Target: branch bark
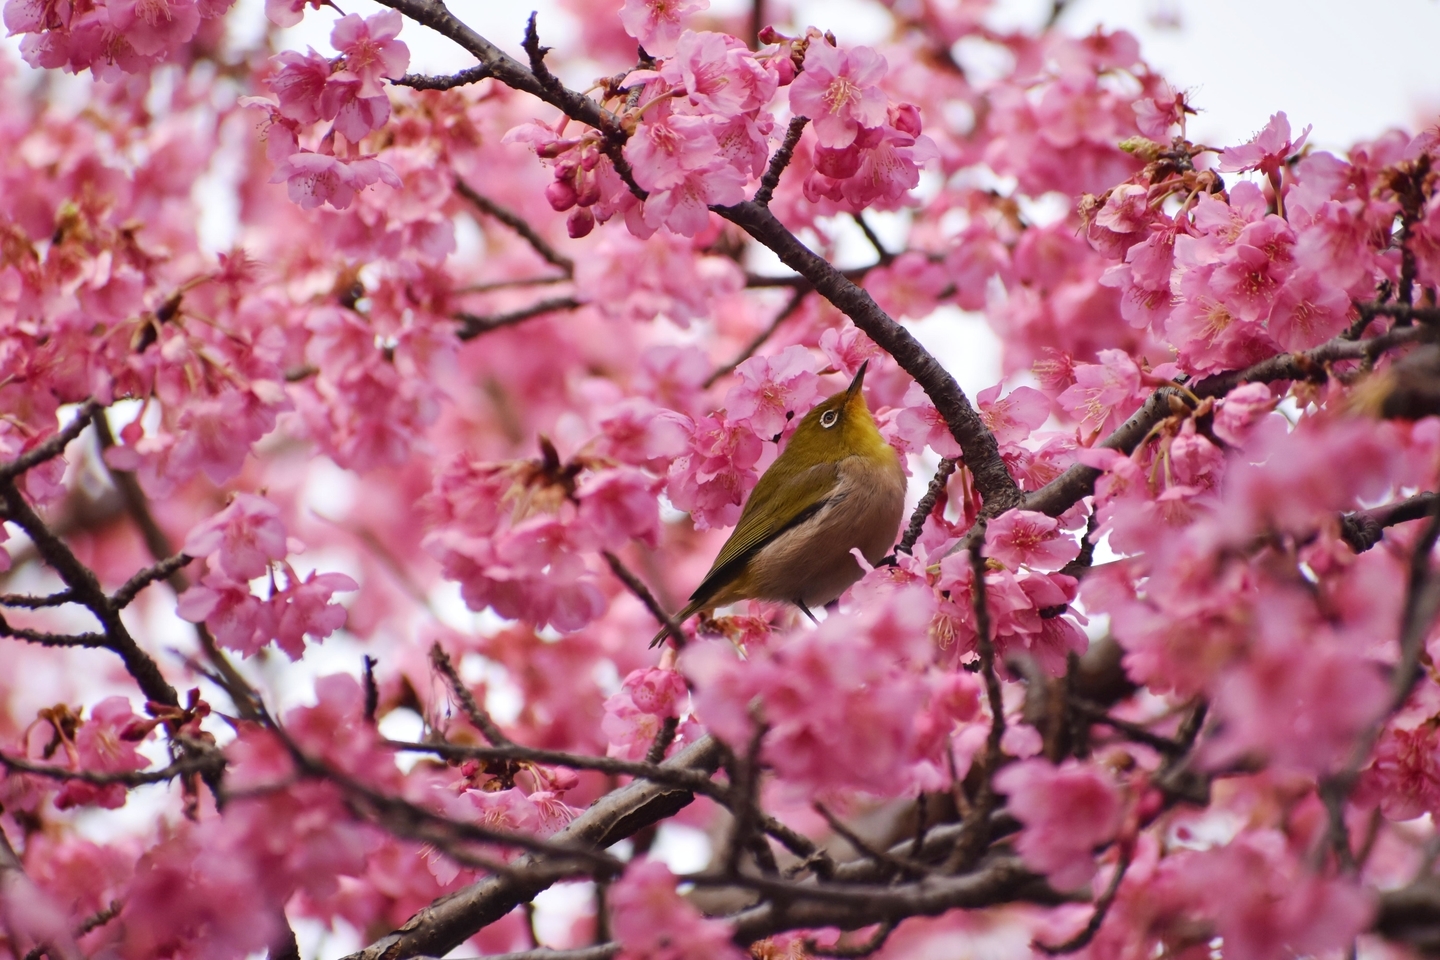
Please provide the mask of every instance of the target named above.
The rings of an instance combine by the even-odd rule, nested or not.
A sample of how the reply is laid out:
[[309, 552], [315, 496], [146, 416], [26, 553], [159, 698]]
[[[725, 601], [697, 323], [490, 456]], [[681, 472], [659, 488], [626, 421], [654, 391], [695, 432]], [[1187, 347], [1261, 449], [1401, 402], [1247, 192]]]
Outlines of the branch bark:
[[[522, 857], [509, 874], [485, 879], [434, 902], [410, 918], [400, 929], [350, 957], [346, 960], [400, 960], [428, 954], [442, 955], [563, 877], [564, 873], [531, 857]], [[674, 814], [693, 801], [693, 793], [670, 786], [638, 781], [602, 797], [551, 839], [551, 843], [573, 846], [586, 845], [599, 851], [647, 826]], [[723, 756], [723, 745], [708, 737], [694, 743], [666, 762], [664, 766], [709, 773], [717, 768]]]

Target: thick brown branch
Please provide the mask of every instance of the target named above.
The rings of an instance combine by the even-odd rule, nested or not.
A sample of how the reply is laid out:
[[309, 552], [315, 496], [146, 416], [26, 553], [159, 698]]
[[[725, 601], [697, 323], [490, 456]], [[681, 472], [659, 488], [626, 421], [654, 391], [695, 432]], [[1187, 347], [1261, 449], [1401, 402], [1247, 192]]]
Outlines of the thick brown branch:
[[1425, 517], [1434, 507], [1437, 494], [1432, 492], [1424, 492], [1384, 506], [1346, 514], [1341, 519], [1341, 536], [1357, 553], [1366, 551], [1376, 545], [1383, 537], [1385, 528]]
[[[426, 954], [443, 955], [475, 933], [562, 878], [560, 873], [531, 857], [521, 857], [507, 875], [488, 878], [439, 899], [410, 918], [398, 932], [386, 936], [353, 956], [348, 960], [400, 960]], [[602, 797], [551, 839], [551, 843], [604, 849], [644, 827], [673, 815], [694, 800], [691, 792], [665, 785], [637, 781]], [[665, 762], [666, 767], [709, 773], [718, 767], [724, 749], [718, 742], [706, 736]]]
[[76, 647], [105, 648], [108, 644], [108, 636], [102, 633], [60, 634], [13, 626], [0, 616], [0, 636], [6, 636], [43, 646], [58, 647]]

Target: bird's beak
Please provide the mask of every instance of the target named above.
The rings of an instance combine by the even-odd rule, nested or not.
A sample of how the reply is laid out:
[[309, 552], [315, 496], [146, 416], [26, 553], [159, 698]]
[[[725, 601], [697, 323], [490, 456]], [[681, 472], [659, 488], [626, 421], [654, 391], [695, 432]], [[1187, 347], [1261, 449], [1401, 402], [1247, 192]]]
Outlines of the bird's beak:
[[854, 378], [846, 391], [846, 400], [847, 404], [853, 400], [856, 396], [860, 395], [863, 382], [868, 364], [868, 360], [863, 362]]

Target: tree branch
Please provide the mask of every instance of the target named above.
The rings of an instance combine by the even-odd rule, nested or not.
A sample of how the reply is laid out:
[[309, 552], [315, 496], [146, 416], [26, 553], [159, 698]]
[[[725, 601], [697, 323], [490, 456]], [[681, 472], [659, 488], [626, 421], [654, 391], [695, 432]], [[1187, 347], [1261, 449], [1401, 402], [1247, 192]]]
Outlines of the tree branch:
[[392, 84], [409, 87], [419, 90], [447, 90], [481, 81], [494, 75], [488, 66], [481, 64], [448, 76], [429, 76], [421, 74], [407, 74], [400, 78], [391, 81]]
[[486, 710], [479, 705], [456, 671], [449, 657], [438, 642], [432, 645], [430, 652], [431, 663], [444, 678], [470, 721], [492, 746], [499, 747], [514, 746], [513, 741], [507, 737]]
[[565, 278], [573, 278], [574, 264], [573, 260], [561, 254], [527, 222], [518, 215], [482, 195], [461, 178], [457, 176], [454, 181], [456, 191], [472, 204], [488, 215], [506, 225], [526, 241], [543, 259], [562, 270]]
[[101, 645], [117, 654], [147, 699], [170, 706], [179, 706], [179, 699], [175, 690], [165, 679], [157, 663], [136, 643], [90, 569], [80, 562], [67, 545], [56, 536], [30, 506], [18, 489], [12, 476], [0, 479], [0, 497], [4, 502], [7, 518], [21, 527], [30, 538], [40, 556], [55, 570], [81, 603], [100, 621], [105, 637]]
[[892, 553], [891, 560], [895, 559], [900, 553], [911, 554], [923, 530], [925, 522], [930, 516], [940, 496], [943, 492], [958, 463], [955, 458], [944, 458], [940, 462], [926, 492], [915, 508], [903, 537]]
[[774, 192], [784, 171], [791, 161], [808, 119], [803, 116], [796, 116], [790, 120], [784, 140], [771, 158], [755, 195], [754, 202], [768, 207]]
[[79, 409], [71, 421], [49, 438], [11, 461], [0, 465], [0, 480], [12, 480], [38, 465], [62, 455], [68, 444], [78, 437], [89, 424], [91, 415], [101, 407], [93, 401], [86, 401]]
[[820, 293], [884, 350], [923, 388], [964, 452], [964, 460], [984, 501], [985, 514], [990, 517], [1019, 504], [1022, 495], [999, 453], [997, 442], [949, 372], [903, 327], [881, 309], [867, 292], [849, 280], [841, 271], [803, 245], [765, 206], [753, 201], [732, 206], [713, 208], [718, 214], [746, 231], [750, 236], [774, 252], [789, 267], [808, 280]]
[[581, 301], [571, 296], [544, 299], [529, 306], [508, 312], [489, 316], [481, 316], [463, 311], [455, 316], [462, 323], [457, 335], [460, 340], [467, 341], [489, 332], [506, 327], [515, 325], [526, 320], [549, 313], [576, 309], [583, 305]]
[[[534, 857], [521, 857], [512, 867], [510, 874], [488, 878], [439, 899], [412, 916], [399, 930], [379, 940], [346, 960], [401, 960], [425, 954], [442, 955], [563, 877]], [[694, 800], [691, 792], [666, 785], [638, 781], [603, 796], [551, 839], [555, 843], [604, 849], [640, 829], [674, 814]], [[669, 759], [662, 766], [707, 773], [716, 770], [724, 748], [718, 741], [706, 736]]]
[[1433, 492], [1424, 492], [1387, 505], [1343, 515], [1341, 519], [1341, 536], [1357, 553], [1366, 551], [1376, 545], [1383, 537], [1385, 528], [1425, 517], [1434, 509], [1437, 494]]
[[602, 554], [614, 575], [637, 597], [670, 637], [674, 639], [677, 648], [682, 647], [687, 643], [688, 639], [674, 620], [663, 608], [643, 581], [625, 566], [621, 560], [613, 552], [606, 550]]
[[702, 387], [707, 390], [722, 377], [729, 374], [742, 363], [754, 355], [774, 334], [785, 321], [797, 311], [813, 288], [806, 282], [796, 287], [790, 298], [765, 329], [758, 334], [729, 362], [717, 368], [704, 382]]

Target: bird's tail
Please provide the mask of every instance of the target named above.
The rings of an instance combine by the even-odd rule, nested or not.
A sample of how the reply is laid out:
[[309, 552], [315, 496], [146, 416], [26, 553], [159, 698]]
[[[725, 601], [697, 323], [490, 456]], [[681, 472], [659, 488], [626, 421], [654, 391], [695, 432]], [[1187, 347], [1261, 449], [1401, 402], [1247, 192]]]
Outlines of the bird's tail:
[[[677, 628], [681, 627], [686, 620], [705, 606], [702, 602], [692, 599], [682, 610], [672, 617], [671, 621]], [[658, 646], [672, 633], [668, 623], [660, 629], [650, 643], [650, 649]], [[684, 637], [679, 637], [677, 641], [683, 643]]]

